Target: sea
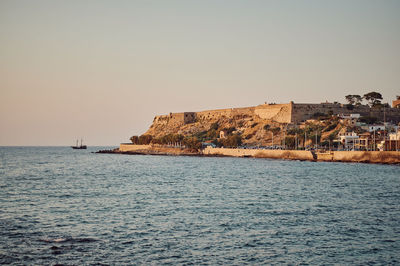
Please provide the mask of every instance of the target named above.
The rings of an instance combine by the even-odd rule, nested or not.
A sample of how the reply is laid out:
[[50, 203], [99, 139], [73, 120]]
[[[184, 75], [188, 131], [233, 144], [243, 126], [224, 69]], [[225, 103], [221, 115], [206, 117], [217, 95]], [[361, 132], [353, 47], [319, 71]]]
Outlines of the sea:
[[400, 165], [295, 161], [247, 158], [98, 154], [92, 152], [112, 147], [90, 147], [86, 150], [74, 150], [69, 147], [0, 147], [0, 265], [27, 265], [268, 265], [272, 264], [297, 265], [400, 265]]

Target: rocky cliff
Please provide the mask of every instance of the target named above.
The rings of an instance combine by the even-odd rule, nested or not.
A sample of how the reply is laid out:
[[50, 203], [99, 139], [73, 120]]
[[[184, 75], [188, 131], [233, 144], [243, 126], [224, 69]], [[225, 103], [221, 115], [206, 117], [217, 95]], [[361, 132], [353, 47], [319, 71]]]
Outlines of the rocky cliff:
[[[265, 129], [281, 128], [290, 122], [291, 114], [291, 109], [290, 104], [276, 104], [272, 105], [260, 105], [255, 107], [212, 110], [199, 112], [177, 113], [172, 113], [155, 117], [151, 126], [145, 134], [152, 135], [155, 139], [170, 134], [180, 134], [185, 136], [189, 136], [208, 132], [206, 133], [219, 137], [221, 131], [224, 132], [228, 131], [229, 134], [240, 134], [244, 142], [249, 144], [254, 143], [271, 142], [272, 137], [272, 133]], [[275, 134], [275, 140], [277, 144], [280, 139], [280, 134]]]

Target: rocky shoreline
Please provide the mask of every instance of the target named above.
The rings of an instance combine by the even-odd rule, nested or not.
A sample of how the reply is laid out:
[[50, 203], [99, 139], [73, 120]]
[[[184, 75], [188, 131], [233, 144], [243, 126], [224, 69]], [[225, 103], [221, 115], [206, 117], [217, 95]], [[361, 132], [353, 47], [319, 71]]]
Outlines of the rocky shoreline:
[[162, 149], [163, 148], [153, 149], [138, 150], [130, 151], [122, 151], [117, 148], [116, 149], [110, 150], [100, 150], [94, 153], [105, 154], [115, 154], [136, 155], [154, 155], [175, 156], [203, 156], [203, 154], [197, 151], [170, 148]]

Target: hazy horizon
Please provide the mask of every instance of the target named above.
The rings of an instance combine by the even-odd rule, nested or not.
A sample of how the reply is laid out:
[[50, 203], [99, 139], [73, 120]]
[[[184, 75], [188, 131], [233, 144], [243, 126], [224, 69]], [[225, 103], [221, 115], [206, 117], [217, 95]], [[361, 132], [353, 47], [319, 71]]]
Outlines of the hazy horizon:
[[400, 94], [400, 54], [398, 50], [400, 46], [400, 1], [200, 1], [0, 1], [0, 121], [1, 125], [0, 146], [72, 146], [77, 138], [82, 138], [88, 146], [116, 145], [129, 141], [130, 136], [143, 134], [150, 125], [155, 115], [177, 112], [253, 106], [266, 102], [285, 103], [292, 101], [299, 103], [345, 102], [345, 94], [362, 94], [372, 91], [380, 92], [389, 104]]

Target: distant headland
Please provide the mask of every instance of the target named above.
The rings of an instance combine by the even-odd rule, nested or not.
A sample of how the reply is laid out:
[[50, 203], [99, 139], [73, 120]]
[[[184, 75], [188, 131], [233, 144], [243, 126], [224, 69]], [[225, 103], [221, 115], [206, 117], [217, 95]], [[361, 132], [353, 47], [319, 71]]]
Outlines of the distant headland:
[[[122, 143], [119, 149], [112, 152], [135, 154], [196, 155], [254, 157], [326, 161], [347, 161], [385, 163], [400, 163], [400, 97], [393, 101], [392, 106], [381, 103], [382, 96], [376, 92], [369, 92], [362, 97], [358, 95], [346, 95], [347, 104], [325, 102], [317, 104], [313, 103], [297, 103], [291, 102], [282, 104], [266, 103], [252, 107], [223, 109], [192, 112], [171, 113], [155, 117], [151, 126], [143, 135], [130, 137], [131, 143]], [[361, 104], [364, 99], [368, 104]]]

